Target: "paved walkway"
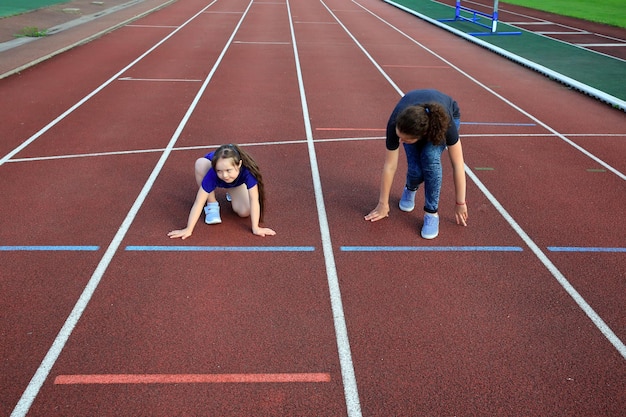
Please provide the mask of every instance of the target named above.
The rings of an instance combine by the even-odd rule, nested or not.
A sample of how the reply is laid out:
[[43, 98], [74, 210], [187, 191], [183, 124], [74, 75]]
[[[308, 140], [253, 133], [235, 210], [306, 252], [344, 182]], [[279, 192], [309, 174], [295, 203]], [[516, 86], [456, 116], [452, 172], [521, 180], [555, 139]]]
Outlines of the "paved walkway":
[[[75, 0], [0, 20], [0, 79], [9, 76], [81, 44], [85, 43], [156, 10], [171, 4], [177, 0], [105, 0], [101, 1], [83, 0]], [[47, 31], [48, 37], [15, 37], [25, 28], [34, 28]]]

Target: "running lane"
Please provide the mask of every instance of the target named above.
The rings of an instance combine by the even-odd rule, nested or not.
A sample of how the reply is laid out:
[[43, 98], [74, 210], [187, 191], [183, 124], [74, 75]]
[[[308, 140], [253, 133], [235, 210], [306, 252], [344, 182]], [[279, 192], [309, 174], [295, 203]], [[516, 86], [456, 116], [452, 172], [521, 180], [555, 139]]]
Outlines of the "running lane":
[[[108, 87], [70, 116], [76, 118], [59, 124], [59, 139], [70, 135], [62, 129], [82, 124], [88, 136], [90, 124], [99, 130], [113, 117], [119, 118], [104, 141], [57, 141], [58, 153], [107, 153], [104, 157], [125, 164], [140, 157], [151, 162], [137, 167], [147, 173], [142, 181], [132, 181], [136, 188], [124, 192], [130, 203], [116, 208], [127, 217], [110, 219], [121, 225], [116, 234], [88, 283], [98, 286], [57, 359], [41, 366], [53, 366], [50, 375], [38, 381], [42, 388], [27, 390], [24, 396], [38, 395], [29, 412], [34, 415], [49, 415], [59, 408], [65, 413], [110, 415], [131, 414], [170, 415], [176, 414], [267, 415], [341, 415], [346, 409], [318, 223], [311, 174], [306, 174], [309, 162], [287, 4], [272, 2], [216, 2], [199, 14], [187, 15], [188, 23], [182, 27], [164, 10], [110, 35], [108, 41], [128, 40], [135, 31], [156, 31], [173, 26], [181, 28], [138, 63], [118, 73]], [[221, 194], [223, 224], [211, 227], [199, 224], [193, 237], [183, 242], [166, 238], [167, 231], [184, 225], [195, 193], [193, 161], [220, 143], [242, 143], [261, 165], [272, 201], [268, 206], [267, 225], [279, 231], [275, 238], [258, 239], [251, 234], [249, 219], [236, 219]], [[27, 148], [32, 154], [46, 151], [39, 140]], [[135, 133], [132, 142], [117, 133], [115, 128]], [[116, 187], [129, 173], [120, 170], [121, 178], [109, 185]], [[109, 117], [93, 117], [96, 107]], [[282, 209], [281, 196], [286, 197], [289, 210]], [[295, 233], [289, 225], [299, 225]], [[141, 132], [144, 125], [152, 131]], [[303, 265], [294, 273], [294, 265]]]
[[[38, 89], [47, 94], [9, 128], [5, 155], [99, 85], [107, 86], [0, 165], [7, 205], [3, 206], [2, 245], [28, 245], [29, 251], [2, 251], [3, 333], [11, 336], [3, 348], [2, 414], [10, 414], [34, 373], [42, 387], [23, 395], [36, 397], [28, 415], [425, 415], [619, 415], [625, 404], [625, 362], [622, 354], [625, 259], [620, 252], [556, 252], [554, 248], [623, 247], [623, 219], [618, 217], [623, 195], [623, 114], [442, 32], [380, 1], [243, 1], [186, 1], [172, 6], [49, 62], [48, 71], [74, 67], [76, 86], [64, 85], [72, 99], [60, 95], [58, 85], [32, 68], [12, 89], [21, 104]], [[469, 227], [455, 226], [450, 168], [445, 153], [440, 236], [434, 241], [420, 240], [421, 210], [406, 215], [396, 208], [402, 187], [403, 161], [395, 180], [390, 218], [373, 224], [362, 218], [376, 204], [384, 146], [382, 138], [388, 114], [404, 91], [430, 86], [452, 94], [461, 104], [463, 144], [468, 168]], [[266, 224], [279, 234], [263, 239], [252, 236], [248, 219], [237, 219], [221, 194], [223, 224], [215, 226], [200, 225], [185, 242], [168, 240], [166, 231], [183, 226], [195, 192], [191, 165], [197, 157], [225, 141], [243, 144], [259, 162], [269, 191]], [[47, 375], [35, 372], [84, 287], [97, 281], [98, 286]], [[581, 307], [581, 299], [607, 323], [602, 330]], [[35, 250], [31, 245], [67, 245], [79, 250]], [[587, 218], [597, 202], [604, 204], [591, 229]], [[135, 64], [131, 62], [170, 33], [171, 37]], [[566, 292], [562, 277], [580, 292], [577, 298]], [[78, 70], [73, 57], [87, 63], [88, 74]]]
[[[309, 26], [298, 27], [296, 31], [318, 41], [320, 48], [301, 49], [300, 55], [316, 138], [330, 138], [329, 128], [334, 128], [335, 137], [369, 136], [374, 121], [381, 129], [400, 92], [422, 87], [435, 87], [454, 96], [461, 104], [463, 141], [469, 170], [470, 227], [460, 228], [454, 224], [454, 205], [449, 165], [444, 154], [444, 179], [441, 234], [433, 243], [420, 240], [421, 216], [393, 209], [389, 219], [373, 224], [363, 223], [362, 216], [375, 206], [384, 149], [382, 141], [320, 141], [317, 146], [347, 320], [361, 402], [364, 415], [557, 414], [564, 410], [576, 414], [618, 415], [624, 403], [624, 320], [616, 306], [624, 304], [623, 270], [625, 261], [621, 253], [564, 255], [551, 252], [553, 241], [571, 247], [623, 247], [623, 222], [618, 213], [624, 198], [616, 198], [613, 190], [625, 190], [619, 164], [610, 164], [624, 149], [617, 139], [625, 134], [623, 114], [542, 78], [407, 15], [373, 1], [352, 2], [326, 1], [320, 4], [327, 10], [326, 26], [313, 35]], [[608, 147], [597, 154], [576, 147], [569, 135], [589, 134], [584, 143]], [[391, 203], [396, 208], [403, 184], [401, 166]], [[390, 80], [386, 87], [376, 89], [384, 75], [374, 76], [378, 65]], [[333, 65], [319, 66], [321, 48], [324, 56]], [[602, 201], [602, 215], [588, 219]], [[368, 66], [364, 58], [366, 51], [374, 61]], [[366, 49], [359, 55], [354, 39]], [[344, 116], [337, 126], [337, 112]], [[590, 115], [582, 122], [580, 114]]]
[[[136, 42], [128, 42], [129, 34], [121, 31], [59, 56], [20, 74], [2, 80], [2, 108], [6, 110], [8, 123], [2, 125], [1, 191], [5, 197], [2, 213], [1, 241], [2, 313], [2, 333], [7, 335], [7, 343], [2, 343], [2, 377], [3, 397], [1, 414], [8, 415], [18, 401], [69, 315], [158, 159], [156, 152], [126, 153], [142, 149], [164, 148], [198, 87], [192, 83], [164, 84], [126, 94], [128, 86], [116, 81], [119, 75], [151, 53], [153, 48], [205, 5], [187, 3], [183, 7], [168, 9], [166, 26], [148, 28], [139, 35], [137, 27], [129, 30], [136, 34]], [[125, 124], [129, 119], [141, 122], [132, 126]], [[226, 41], [229, 32], [223, 31], [222, 42]]]

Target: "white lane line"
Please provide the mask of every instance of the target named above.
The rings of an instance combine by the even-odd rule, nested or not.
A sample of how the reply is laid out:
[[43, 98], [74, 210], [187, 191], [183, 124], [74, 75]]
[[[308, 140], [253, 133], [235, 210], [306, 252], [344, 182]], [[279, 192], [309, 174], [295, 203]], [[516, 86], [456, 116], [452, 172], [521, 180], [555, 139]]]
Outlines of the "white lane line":
[[576, 43], [575, 45], [577, 46], [586, 47], [625, 47], [626, 43]]
[[[515, 221], [482, 183], [478, 179], [466, 164], [464, 169], [469, 177], [474, 181], [533, 252], [559, 283], [591, 320], [594, 324], [626, 360], [626, 346], [574, 288], [564, 276]], [[626, 181], [626, 176], [573, 142], [566, 137], [482, 83], [455, 65], [415, 40], [371, 11], [359, 4], [356, 0], [351, 0], [356, 4], [387, 25], [431, 54], [447, 64], [474, 83], [501, 100], [511, 107], [533, 120], [558, 137], [616, 174]], [[375, 63], [373, 64], [382, 71], [379, 65]], [[355, 40], [362, 50], [365, 49]], [[382, 74], [387, 78], [387, 74]], [[346, 31], [348, 30], [342, 25]]]
[[130, 25], [126, 25], [126, 27], [146, 28], [177, 28], [177, 26], [163, 25], [150, 25], [132, 24], [128, 24]]
[[274, 41], [235, 41], [234, 44], [252, 44], [271, 45], [290, 45], [290, 42]]
[[570, 283], [567, 279], [550, 260], [533, 240], [527, 235], [523, 229], [512, 217], [469, 168], [466, 167], [466, 173], [474, 182], [511, 226], [536, 256], [550, 272], [557, 281], [613, 346], [614, 346], [624, 359], [626, 359], [626, 346], [604, 321]]
[[[504, 14], [509, 14], [514, 16], [518, 16], [532, 20], [533, 21], [521, 21], [499, 20], [503, 23], [516, 26], [533, 25], [551, 25], [558, 26], [576, 31], [580, 31], [580, 28], [567, 25], [560, 23], [550, 21], [540, 18], [516, 12], [511, 11], [501, 7], [499, 10], [499, 16], [502, 16]], [[597, 33], [593, 32], [589, 32], [597, 36], [608, 37], [620, 41], [624, 39], [614, 38], [610, 36]], [[481, 5], [485, 7], [490, 7], [485, 5]], [[481, 4], [479, 3], [473, 3], [476, 4]]]
[[577, 31], [535, 31], [534, 33], [542, 35], [588, 35], [592, 32]]
[[[393, 25], [360, 4], [355, 0], [351, 1], [367, 11], [373, 16], [390, 27], [427, 52], [444, 62], [471, 81], [490, 93], [553, 134], [591, 159], [616, 175], [623, 180], [626, 180], [626, 175], [599, 158], [569, 139], [564, 135], [513, 103], [461, 69], [435, 52], [411, 37]], [[373, 64], [382, 74], [389, 81], [389, 77], [375, 61]], [[363, 47], [358, 44], [369, 59], [373, 61], [371, 57]], [[391, 83], [393, 87], [403, 95], [395, 83]], [[346, 31], [348, 30], [342, 25]]]
[[[38, 161], [69, 159], [119, 155], [151, 153], [163, 152], [166, 148], [149, 148], [147, 149], [129, 150], [102, 152], [35, 157], [19, 158], [15, 158], [8, 161], [8, 163], [20, 163]], [[503, 139], [510, 138], [536, 138], [541, 137], [548, 138], [557, 136], [551, 133], [521, 134], [501, 133], [478, 133], [476, 134], [461, 134], [460, 138], [474, 138], [478, 139], [495, 138]], [[273, 141], [242, 143], [238, 144], [246, 147], [255, 146], [269, 146], [306, 143], [307, 139], [295, 139], [293, 140]], [[341, 137], [321, 139], [314, 139], [314, 143], [352, 141], [363, 141], [384, 139], [384, 136], [369, 136], [367, 137]], [[603, 133], [601, 134], [566, 134], [570, 137], [584, 137], [597, 138], [601, 137], [614, 138], [626, 138], [626, 133], [618, 134]], [[220, 146], [220, 144], [214, 144], [212, 145], [203, 145], [180, 147], [175, 147], [172, 151], [207, 150], [214, 149]]]
[[323, 24], [336, 25], [336, 22], [315, 21], [294, 21], [294, 24]]
[[[251, 1], [210, 72], [193, 100], [175, 132], [148, 179], [104, 254], [81, 295], [54, 341], [11, 414], [11, 417], [22, 417], [26, 415], [64, 347], [78, 321], [81, 317], [120, 245], [163, 167], [180, 135], [223, 58], [253, 1]], [[178, 29], [182, 28], [202, 13], [200, 12], [193, 16]], [[171, 34], [156, 45], [158, 46], [173, 35]], [[202, 9], [204, 10], [215, 3], [214, 1]]]
[[[374, 66], [400, 96], [404, 95], [403, 91], [399, 87], [377, 62], [352, 34], [347, 28], [331, 10], [322, 0], [320, 0], [321, 2], [327, 10], [356, 45], [366, 56]], [[386, 22], [375, 15], [367, 9], [354, 1], [353, 2], [367, 12], [375, 16], [382, 21], [388, 25], [391, 26]]]
[[556, 24], [555, 23], [547, 21], [528, 22], [524, 21], [517, 22], [513, 21], [507, 21], [506, 24], [518, 26], [528, 26], [537, 25], [535, 26], [542, 25], [548, 25], [552, 26]]
[[336, 337], [348, 417], [361, 417], [361, 408], [356, 379], [342, 302], [341, 290], [340, 290], [330, 234], [330, 230], [327, 217], [321, 183], [309, 113], [296, 40], [289, 0], [287, 0], [287, 6], [299, 89], [308, 148], [316, 203], [324, 256]]
[[118, 78], [119, 81], [139, 81], [160, 82], [201, 82], [204, 80], [200, 79], [161, 79], [141, 78], [125, 77], [121, 77], [123, 78]]
[[[174, 30], [160, 41], [149, 49], [144, 53], [94, 90], [44, 127], [14, 149], [0, 159], [0, 167], [15, 155], [20, 152], [61, 121], [101, 91], [110, 84], [116, 80], [125, 72], [131, 68], [160, 46], [194, 19], [203, 12], [200, 12]], [[218, 0], [213, 0], [206, 8], [211, 6]]]

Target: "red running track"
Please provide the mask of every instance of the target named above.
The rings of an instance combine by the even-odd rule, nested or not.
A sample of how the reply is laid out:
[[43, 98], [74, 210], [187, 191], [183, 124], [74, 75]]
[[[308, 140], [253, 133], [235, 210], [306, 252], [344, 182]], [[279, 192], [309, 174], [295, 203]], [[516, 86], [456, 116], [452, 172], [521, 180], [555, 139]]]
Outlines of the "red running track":
[[[482, 415], [620, 415], [626, 405], [626, 302], [625, 115], [375, 0], [186, 1], [178, 2], [103, 37], [0, 82], [3, 123], [0, 127], [0, 190], [3, 196], [0, 242], [2, 358], [0, 415], [60, 416], [89, 415], [352, 416]], [[470, 223], [466, 229], [454, 224], [452, 183], [446, 162], [441, 205], [441, 234], [435, 241], [420, 239], [421, 215], [393, 210], [388, 219], [372, 224], [362, 218], [376, 203], [384, 150], [383, 131], [390, 110], [403, 92], [427, 86], [452, 94], [462, 106], [462, 139], [467, 164]], [[185, 242], [167, 239], [166, 232], [184, 225], [195, 191], [191, 165], [199, 155], [224, 142], [242, 143], [259, 162], [269, 191], [266, 224], [279, 234], [261, 239], [251, 235], [248, 220], [235, 218], [222, 196], [223, 224], [199, 227]], [[396, 206], [403, 186], [401, 165], [391, 203]]]

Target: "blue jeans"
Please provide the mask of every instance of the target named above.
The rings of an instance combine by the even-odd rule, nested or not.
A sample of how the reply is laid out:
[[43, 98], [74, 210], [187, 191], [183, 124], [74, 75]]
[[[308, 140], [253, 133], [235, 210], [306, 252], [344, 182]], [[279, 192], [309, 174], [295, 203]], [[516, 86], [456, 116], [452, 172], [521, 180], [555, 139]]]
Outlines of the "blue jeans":
[[[406, 179], [406, 187], [410, 190], [417, 190], [420, 184], [424, 183], [425, 204], [424, 211], [430, 213], [437, 213], [442, 181], [442, 172], [441, 155], [447, 146], [443, 145], [434, 145], [430, 142], [422, 143], [419, 141], [414, 144], [403, 144], [407, 156], [408, 168]], [[460, 119], [453, 119], [458, 131], [460, 126]]]

